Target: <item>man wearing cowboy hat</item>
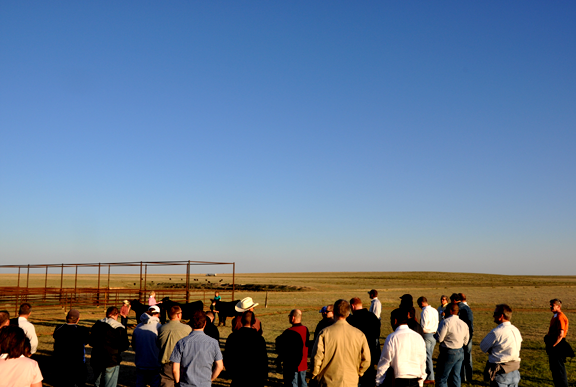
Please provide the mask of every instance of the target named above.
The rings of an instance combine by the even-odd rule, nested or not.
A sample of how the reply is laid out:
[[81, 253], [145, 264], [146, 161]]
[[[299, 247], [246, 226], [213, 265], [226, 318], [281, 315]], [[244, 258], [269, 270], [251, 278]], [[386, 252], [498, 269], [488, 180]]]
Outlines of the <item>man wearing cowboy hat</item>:
[[[236, 304], [235, 309], [239, 314], [233, 319], [232, 324], [232, 332], [236, 331], [243, 327], [242, 321], [241, 320], [243, 312], [248, 311], [253, 311], [255, 307], [259, 305], [258, 303], [254, 303], [252, 297], [246, 297], [240, 301]], [[260, 335], [263, 332], [261, 322], [254, 315], [254, 319], [252, 321], [252, 328], [256, 330]]]

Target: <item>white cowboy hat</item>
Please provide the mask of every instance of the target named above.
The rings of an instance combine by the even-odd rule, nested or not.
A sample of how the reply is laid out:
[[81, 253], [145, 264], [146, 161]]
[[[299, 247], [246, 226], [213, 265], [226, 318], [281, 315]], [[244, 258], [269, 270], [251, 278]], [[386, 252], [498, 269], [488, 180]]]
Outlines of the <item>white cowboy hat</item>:
[[252, 308], [260, 304], [254, 303], [251, 297], [246, 297], [240, 301], [236, 304], [235, 309], [238, 312], [243, 312]]

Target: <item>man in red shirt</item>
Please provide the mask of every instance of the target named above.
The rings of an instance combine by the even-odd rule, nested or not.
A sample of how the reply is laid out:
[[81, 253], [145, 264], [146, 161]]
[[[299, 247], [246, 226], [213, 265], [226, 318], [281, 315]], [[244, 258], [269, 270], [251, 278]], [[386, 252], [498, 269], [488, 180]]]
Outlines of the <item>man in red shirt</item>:
[[562, 303], [560, 299], [552, 299], [550, 302], [550, 309], [553, 314], [548, 333], [545, 337], [546, 349], [549, 359], [550, 370], [551, 370], [555, 387], [568, 387], [567, 375], [564, 362], [567, 356], [575, 356], [565, 339], [568, 329], [569, 322], [565, 314], [561, 311]]
[[309, 333], [308, 328], [301, 324], [302, 312], [297, 309], [293, 309], [288, 316], [289, 321], [292, 326], [284, 331], [281, 335], [276, 338], [276, 348], [278, 353], [277, 364], [283, 363], [283, 369], [284, 385], [287, 387], [307, 387], [306, 378], [308, 350]]

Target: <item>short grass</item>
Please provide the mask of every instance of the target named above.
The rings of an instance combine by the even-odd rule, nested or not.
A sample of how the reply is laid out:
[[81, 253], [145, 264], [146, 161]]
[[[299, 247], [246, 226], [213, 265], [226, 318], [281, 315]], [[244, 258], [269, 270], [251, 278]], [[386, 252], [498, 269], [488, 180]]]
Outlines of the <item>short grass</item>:
[[[373, 288], [378, 289], [383, 306], [382, 343], [391, 330], [387, 321], [390, 311], [398, 305], [400, 296], [408, 292], [415, 297], [426, 296], [432, 305], [437, 306], [440, 295], [461, 292], [466, 294], [475, 317], [474, 353], [474, 380], [469, 385], [487, 385], [482, 379], [482, 372], [487, 356], [481, 352], [478, 345], [481, 339], [495, 326], [491, 317], [495, 303], [507, 303], [514, 309], [513, 322], [520, 330], [524, 339], [522, 351], [521, 386], [553, 386], [542, 339], [546, 332], [551, 315], [548, 308], [548, 301], [552, 298], [561, 298], [564, 303], [564, 310], [570, 320], [575, 321], [576, 289], [576, 276], [506, 276], [479, 274], [436, 273], [411, 272], [353, 273], [294, 273], [238, 274], [235, 281], [240, 284], [277, 285], [303, 287], [310, 290], [291, 292], [267, 292], [268, 304], [265, 308], [266, 292], [236, 292], [236, 299], [249, 296], [260, 303], [255, 312], [263, 324], [265, 338], [268, 345], [271, 368], [269, 386], [281, 386], [281, 376], [273, 371], [274, 339], [288, 326], [287, 313], [295, 307], [304, 311], [303, 322], [312, 332], [321, 316], [318, 312], [321, 306], [331, 303], [340, 298], [347, 299], [358, 296], [368, 305], [369, 300], [367, 291]], [[49, 375], [49, 359], [53, 344], [51, 335], [55, 326], [63, 321], [65, 311], [58, 309], [36, 309], [31, 319], [36, 325], [40, 338], [40, 349], [37, 357]], [[120, 381], [121, 386], [133, 386], [135, 379], [134, 372], [133, 353], [129, 351], [125, 354]], [[138, 275], [111, 275], [110, 287], [139, 287]], [[147, 289], [152, 289], [156, 283], [170, 281], [175, 282], [184, 281], [183, 274], [153, 275], [149, 274], [147, 278]], [[104, 314], [103, 308], [83, 308], [81, 312], [82, 324], [90, 326]], [[78, 287], [96, 286], [97, 276], [83, 274], [78, 276]], [[576, 385], [576, 363], [570, 361], [567, 365], [570, 384]], [[44, 274], [30, 274], [30, 286], [44, 286]], [[49, 274], [49, 287], [60, 287], [60, 275]], [[214, 385], [227, 387], [230, 381], [224, 372]], [[14, 275], [2, 275], [0, 279], [4, 285], [16, 283]], [[220, 327], [222, 347], [230, 331], [228, 327]], [[66, 273], [64, 286], [73, 286], [74, 277]], [[231, 275], [219, 275], [216, 280], [231, 281]], [[205, 281], [206, 277], [196, 276], [199, 281]], [[568, 342], [573, 337], [571, 330], [568, 335]]]

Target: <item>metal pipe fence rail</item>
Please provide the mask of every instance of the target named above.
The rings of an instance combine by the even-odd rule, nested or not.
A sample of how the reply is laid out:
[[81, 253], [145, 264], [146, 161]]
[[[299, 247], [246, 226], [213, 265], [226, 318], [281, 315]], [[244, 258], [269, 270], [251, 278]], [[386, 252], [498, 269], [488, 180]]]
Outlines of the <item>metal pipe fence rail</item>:
[[[185, 288], [175, 289], [154, 289], [157, 295], [157, 300], [168, 296], [179, 302], [189, 302], [193, 300], [202, 300], [205, 304], [212, 297], [209, 293], [216, 290], [220, 292], [227, 298], [234, 299], [235, 287], [235, 262], [225, 262], [189, 261], [154, 261], [99, 263], [84, 263], [74, 264], [70, 263], [50, 264], [0, 265], [0, 269], [17, 270], [16, 286], [6, 287], [0, 287], [0, 305], [9, 308], [14, 307], [16, 312], [22, 302], [28, 302], [37, 307], [48, 307], [61, 306], [65, 308], [72, 306], [119, 306], [124, 299], [146, 301], [148, 268], [159, 267], [185, 266], [186, 270]], [[232, 279], [231, 288], [219, 289], [217, 284], [209, 289], [198, 289], [190, 283], [193, 266], [205, 266], [209, 265], [232, 265]], [[111, 276], [111, 268], [123, 267], [127, 270], [135, 270], [139, 272], [139, 288], [115, 288], [110, 286]], [[90, 288], [78, 286], [79, 268], [97, 270], [97, 286]], [[42, 270], [44, 277], [44, 287], [29, 287], [31, 270]], [[74, 288], [64, 287], [64, 270], [74, 269]], [[48, 287], [49, 270], [59, 275], [59, 288]], [[71, 274], [67, 273], [65, 277], [69, 278]]]
[[[82, 288], [69, 288], [57, 289], [0, 287], [0, 308], [13, 308], [16, 315], [19, 307], [23, 302], [28, 302], [35, 308], [46, 308], [61, 307], [66, 311], [74, 307], [102, 307], [115, 306], [120, 307], [124, 300], [140, 300], [142, 295], [139, 289], [120, 288], [106, 289]], [[183, 302], [201, 300], [207, 308], [213, 295], [214, 289], [208, 289], [189, 291], [185, 289], [155, 289], [158, 302], [165, 297], [169, 297], [172, 301]], [[223, 300], [233, 300], [232, 291], [218, 290]]]

